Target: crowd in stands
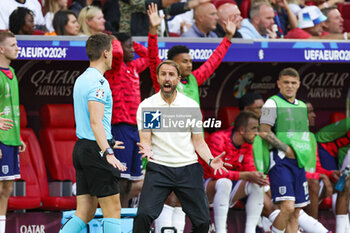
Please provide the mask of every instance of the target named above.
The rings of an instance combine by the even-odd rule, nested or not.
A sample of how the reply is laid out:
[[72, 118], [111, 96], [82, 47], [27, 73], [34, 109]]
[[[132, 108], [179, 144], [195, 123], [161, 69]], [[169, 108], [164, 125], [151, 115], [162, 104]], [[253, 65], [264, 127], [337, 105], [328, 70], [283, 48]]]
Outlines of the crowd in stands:
[[[156, 4], [163, 19], [157, 30], [158, 36], [167, 37], [219, 38], [224, 36], [223, 25], [230, 18], [234, 19], [237, 30], [233, 38], [254, 39], [277, 39], [281, 38], [294, 39], [332, 39], [345, 40], [349, 38], [348, 31], [350, 27], [348, 21], [343, 19], [350, 17], [350, 4], [341, 0], [312, 0], [308, 1], [300, 0], [190, 0], [139, 0], [133, 1], [113, 0], [4, 0], [1, 3], [9, 7], [0, 7], [0, 30], [14, 30], [14, 34], [29, 35], [83, 35], [87, 36], [102, 32], [110, 34], [118, 32], [128, 34], [132, 36], [147, 36], [149, 24], [147, 9], [152, 1]], [[75, 29], [79, 24], [79, 31], [77, 34]], [[62, 31], [62, 27], [68, 28]]]

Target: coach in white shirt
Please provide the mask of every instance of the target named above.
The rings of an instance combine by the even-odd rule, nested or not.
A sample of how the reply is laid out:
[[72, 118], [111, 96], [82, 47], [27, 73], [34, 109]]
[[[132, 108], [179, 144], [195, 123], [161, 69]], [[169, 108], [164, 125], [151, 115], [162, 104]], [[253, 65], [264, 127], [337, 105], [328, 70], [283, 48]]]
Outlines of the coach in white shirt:
[[140, 141], [139, 145], [141, 154], [148, 159], [146, 173], [137, 214], [135, 218], [133, 232], [136, 233], [148, 233], [153, 220], [157, 218], [163, 208], [164, 203], [169, 194], [173, 191], [180, 200], [183, 210], [190, 218], [192, 222], [192, 232], [204, 233], [209, 231], [210, 217], [208, 203], [203, 184], [203, 170], [197, 159], [196, 151], [202, 159], [208, 163], [214, 170], [214, 172], [225, 170], [224, 163], [221, 158], [224, 153], [214, 159], [204, 140], [201, 127], [185, 127], [181, 129], [175, 127], [169, 130], [159, 129], [145, 129], [143, 116], [145, 109], [154, 109], [153, 116], [155, 119], [163, 109], [172, 110], [176, 114], [185, 108], [197, 115], [197, 120], [200, 110], [198, 104], [193, 100], [178, 92], [176, 88], [181, 76], [179, 67], [174, 61], [169, 60], [161, 62], [157, 68], [157, 76], [161, 91], [146, 99], [139, 106], [137, 113], [137, 120], [140, 137]]

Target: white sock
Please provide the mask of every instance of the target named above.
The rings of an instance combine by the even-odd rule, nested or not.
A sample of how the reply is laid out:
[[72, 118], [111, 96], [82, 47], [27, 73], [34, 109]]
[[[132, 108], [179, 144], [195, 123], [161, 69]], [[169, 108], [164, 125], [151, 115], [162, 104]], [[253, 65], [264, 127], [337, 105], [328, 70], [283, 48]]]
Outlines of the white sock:
[[215, 186], [215, 190], [216, 190], [213, 202], [213, 205], [214, 217], [216, 233], [226, 233], [226, 224], [228, 211], [229, 209], [230, 195], [232, 187], [232, 181], [228, 179], [224, 178], [217, 180]]
[[[164, 205], [163, 209], [160, 215], [155, 221], [155, 233], [161, 233], [162, 226], [163, 227], [171, 227], [173, 226], [172, 219], [173, 213], [175, 208], [165, 204]], [[168, 232], [168, 230], [167, 229], [165, 232], [166, 233]], [[170, 233], [171, 231], [169, 230]]]
[[271, 228], [271, 232], [274, 233], [283, 233], [286, 231], [284, 230], [279, 230], [273, 226]]
[[349, 217], [349, 213], [346, 215], [348, 216], [347, 218], [348, 222], [347, 220], [346, 232], [350, 232], [350, 224]]
[[2, 215], [4, 216], [0, 216], [0, 233], [5, 233], [6, 221], [6, 216]]
[[263, 207], [264, 193], [263, 187], [259, 187], [256, 183], [247, 182], [245, 188], [245, 192], [248, 196], [247, 201], [245, 206], [246, 210], [246, 220], [245, 233], [255, 233], [256, 231], [256, 227], [258, 223]]
[[185, 224], [186, 215], [183, 211], [181, 207], [175, 207], [173, 213], [172, 220], [173, 226], [177, 229], [177, 233], [182, 233], [184, 232]]
[[336, 214], [336, 205], [337, 197], [337, 193], [333, 193], [335, 194], [332, 194], [332, 210], [334, 214], [335, 216]]
[[348, 224], [348, 216], [347, 214], [345, 215], [336, 215], [336, 233], [346, 233], [346, 228]]
[[298, 221], [299, 226], [306, 232], [309, 233], [327, 233], [328, 231], [319, 221], [305, 213], [303, 210], [300, 210]]
[[268, 217], [271, 223], [272, 225], [273, 223], [278, 215], [279, 215], [280, 211], [280, 209], [277, 209], [273, 211], [269, 216], [270, 217]]
[[262, 219], [261, 224], [262, 222], [262, 227], [264, 231], [265, 232], [269, 232], [271, 228], [272, 224], [272, 222], [270, 221], [271, 220], [263, 216]]

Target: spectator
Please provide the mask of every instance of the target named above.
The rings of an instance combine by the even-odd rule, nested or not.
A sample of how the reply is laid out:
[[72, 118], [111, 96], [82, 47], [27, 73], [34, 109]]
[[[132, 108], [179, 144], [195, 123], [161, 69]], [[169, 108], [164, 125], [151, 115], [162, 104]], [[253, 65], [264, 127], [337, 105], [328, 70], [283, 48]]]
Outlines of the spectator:
[[131, 1], [129, 2], [125, 0], [119, 0], [120, 14], [120, 21], [119, 32], [127, 33], [133, 36], [147, 36], [148, 33], [149, 21], [148, 17], [146, 13], [146, 9], [152, 2], [158, 5], [158, 9], [163, 10], [165, 17], [165, 22], [161, 23], [165, 26], [160, 29], [158, 34], [161, 36], [168, 36], [167, 25], [167, 16], [173, 16], [181, 14], [186, 12], [192, 9], [200, 4], [204, 2], [208, 2], [210, 0], [191, 0], [183, 2], [178, 2], [181, 0], [158, 0], [160, 1], [149, 0]]
[[248, 111], [242, 111], [236, 118], [233, 126], [228, 129], [213, 133], [210, 137], [208, 145], [214, 157], [220, 155], [222, 151], [226, 152], [222, 159], [233, 166], [228, 168], [228, 173], [221, 174], [217, 173], [215, 175], [204, 161], [199, 160], [204, 169], [205, 186], [209, 202], [213, 202], [215, 227], [216, 233], [226, 233], [226, 225], [228, 210], [240, 199], [247, 197], [245, 208], [246, 210], [246, 216], [245, 232], [250, 233], [255, 232], [256, 227], [260, 217], [263, 208], [264, 192], [263, 186], [268, 185], [268, 182], [263, 173], [257, 172], [254, 165], [253, 150], [252, 145], [255, 137], [258, 133], [258, 117], [255, 113]]
[[342, 3], [344, 3], [345, 0], [325, 0], [327, 1], [320, 0], [322, 1], [318, 0], [314, 0], [315, 3], [318, 7], [320, 9], [328, 8], [333, 6], [337, 6], [337, 4]]
[[33, 35], [34, 31], [34, 16], [32, 11], [27, 8], [23, 7], [19, 7], [14, 11], [13, 11], [9, 18], [9, 30], [12, 32], [17, 35]]
[[277, 35], [273, 32], [274, 18], [274, 11], [270, 4], [266, 2], [258, 2], [251, 7], [250, 12], [250, 19], [243, 19], [241, 28], [239, 31], [244, 39], [253, 39], [276, 38]]
[[302, 9], [299, 13], [299, 23], [298, 28], [293, 29], [288, 32], [285, 38], [292, 39], [337, 39], [339, 40], [348, 38], [348, 33], [340, 34], [329, 34], [323, 31], [323, 22], [327, 20], [326, 16], [322, 14], [318, 7], [314, 6], [309, 6]]
[[88, 36], [96, 34], [100, 32], [104, 32], [105, 30], [105, 22], [104, 16], [100, 8], [93, 6], [87, 6], [82, 9], [79, 14], [78, 18], [78, 22], [80, 26], [80, 27], [79, 31], [81, 35], [85, 35]]
[[181, 37], [203, 37], [216, 38], [218, 37], [214, 31], [216, 29], [216, 25], [218, 21], [217, 11], [214, 4], [210, 3], [205, 3], [198, 6], [194, 9], [194, 16], [195, 22], [189, 30], [181, 35]]
[[79, 14], [82, 9], [83, 8], [87, 6], [95, 6], [101, 8], [102, 6], [101, 1], [99, 0], [73, 0], [68, 8], [70, 10], [74, 11], [76, 15], [80, 15]]
[[305, 5], [305, 1], [303, 0], [287, 0], [289, 7], [295, 16], [297, 17], [299, 12]]
[[277, 34], [279, 38], [283, 38], [287, 33], [290, 29], [294, 29], [298, 26], [298, 22], [297, 18], [289, 6], [287, 0], [270, 0], [271, 3], [274, 10], [275, 16], [274, 21], [275, 19], [275, 23], [277, 26]]
[[70, 10], [61, 10], [56, 13], [53, 20], [53, 26], [56, 34], [59, 35], [68, 35], [75, 36], [79, 34], [79, 24], [78, 24], [76, 16], [74, 12]]
[[234, 38], [242, 38], [242, 36], [238, 31], [241, 27], [242, 20], [241, 13], [237, 5], [232, 3], [223, 3], [225, 4], [217, 5], [218, 23], [214, 32], [216, 33], [218, 37], [224, 37], [225, 35], [224, 27], [225, 21], [226, 23], [229, 18], [233, 18], [233, 20], [236, 26], [236, 31], [233, 37]]
[[[107, 22], [107, 24], [106, 23], [107, 30], [109, 30], [113, 32], [118, 32], [119, 30], [120, 14], [119, 5], [119, 1], [117, 0], [107, 0], [104, 4], [102, 9], [104, 16]], [[107, 25], [109, 26], [112, 28], [108, 28]]]
[[46, 0], [45, 3], [44, 7], [45, 21], [45, 25], [48, 32], [51, 33], [54, 31], [53, 24], [53, 20], [54, 16], [57, 11], [62, 10], [67, 8], [67, 1], [69, 0]]
[[191, 9], [191, 10], [181, 14], [175, 16], [168, 19], [168, 24], [169, 32], [171, 33], [175, 33], [179, 35], [180, 35], [189, 30], [194, 22], [193, 15], [193, 9]]
[[[190, 10], [184, 13], [173, 16], [167, 19], [168, 29], [169, 27], [169, 33], [174, 33], [178, 35], [182, 35], [185, 32], [189, 30], [194, 22], [193, 13], [193, 8], [194, 8], [200, 4], [207, 3], [205, 2], [210, 2], [210, 0], [189, 0], [187, 4]], [[182, 0], [181, 2], [186, 2], [186, 0]]]
[[29, 9], [33, 12], [34, 20], [34, 24], [36, 28], [44, 31], [45, 29], [45, 21], [42, 12], [42, 8], [38, 0], [1, 0], [0, 15], [0, 30], [9, 29], [9, 17], [13, 11], [19, 7], [24, 7]]
[[325, 32], [338, 34], [343, 33], [344, 27], [343, 29], [343, 24], [344, 20], [342, 16], [336, 6], [331, 7], [322, 9], [322, 13], [327, 17], [327, 19], [323, 24], [323, 29]]
[[20, 139], [20, 127], [18, 85], [17, 78], [15, 74], [14, 69], [10, 67], [10, 63], [17, 58], [19, 49], [17, 45], [17, 41], [15, 37], [11, 32], [5, 31], [0, 31], [0, 108], [0, 112], [3, 112], [7, 122], [11, 122], [12, 126], [4, 124], [6, 125], [1, 125], [0, 134], [0, 167], [3, 167], [0, 170], [0, 233], [5, 233], [7, 202], [12, 192], [13, 186], [13, 181], [20, 178], [19, 161], [19, 153], [24, 152], [26, 147], [25, 143]]

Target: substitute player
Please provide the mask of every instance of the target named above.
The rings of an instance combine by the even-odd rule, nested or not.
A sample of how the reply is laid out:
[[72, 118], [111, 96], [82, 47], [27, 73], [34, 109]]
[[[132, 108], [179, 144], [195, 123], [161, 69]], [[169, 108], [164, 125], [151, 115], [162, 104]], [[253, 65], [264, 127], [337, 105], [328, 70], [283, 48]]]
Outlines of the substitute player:
[[18, 56], [18, 50], [17, 41], [13, 33], [6, 31], [0, 31], [0, 111], [2, 116], [0, 122], [0, 204], [0, 233], [4, 233], [5, 231], [7, 206], [9, 198], [13, 189], [13, 180], [20, 178], [19, 161], [19, 152], [23, 152], [27, 146], [25, 144], [20, 138], [19, 98], [17, 77], [16, 76], [14, 70], [10, 65], [11, 61], [16, 59]]
[[260, 122], [260, 136], [268, 142], [273, 148], [272, 155], [271, 168], [269, 172], [271, 192], [273, 201], [280, 204], [280, 212], [273, 223], [272, 227], [272, 231], [276, 233], [286, 232], [287, 224], [290, 232], [297, 232], [298, 228], [298, 219], [300, 208], [309, 204], [308, 184], [306, 180], [304, 167], [308, 160], [309, 155], [312, 154], [308, 123], [308, 114], [306, 104], [295, 98], [300, 85], [300, 78], [298, 72], [292, 68], [286, 68], [280, 72], [277, 84], [280, 92], [267, 100], [263, 107]]
[[209, 202], [213, 203], [215, 226], [216, 233], [226, 233], [226, 225], [228, 210], [240, 199], [247, 197], [245, 208], [246, 212], [246, 218], [245, 233], [255, 233], [256, 227], [259, 220], [263, 207], [264, 193], [263, 186], [268, 185], [268, 182], [263, 173], [256, 171], [254, 164], [253, 151], [252, 145], [258, 132], [258, 117], [255, 113], [248, 111], [241, 111], [236, 118], [233, 126], [225, 130], [218, 131], [212, 134], [209, 140], [209, 146], [214, 157], [225, 151], [226, 153], [223, 158], [225, 162], [231, 164], [233, 168], [228, 168], [229, 172], [222, 174], [214, 174], [207, 164], [201, 162], [205, 172], [203, 176], [207, 179], [205, 183]]

